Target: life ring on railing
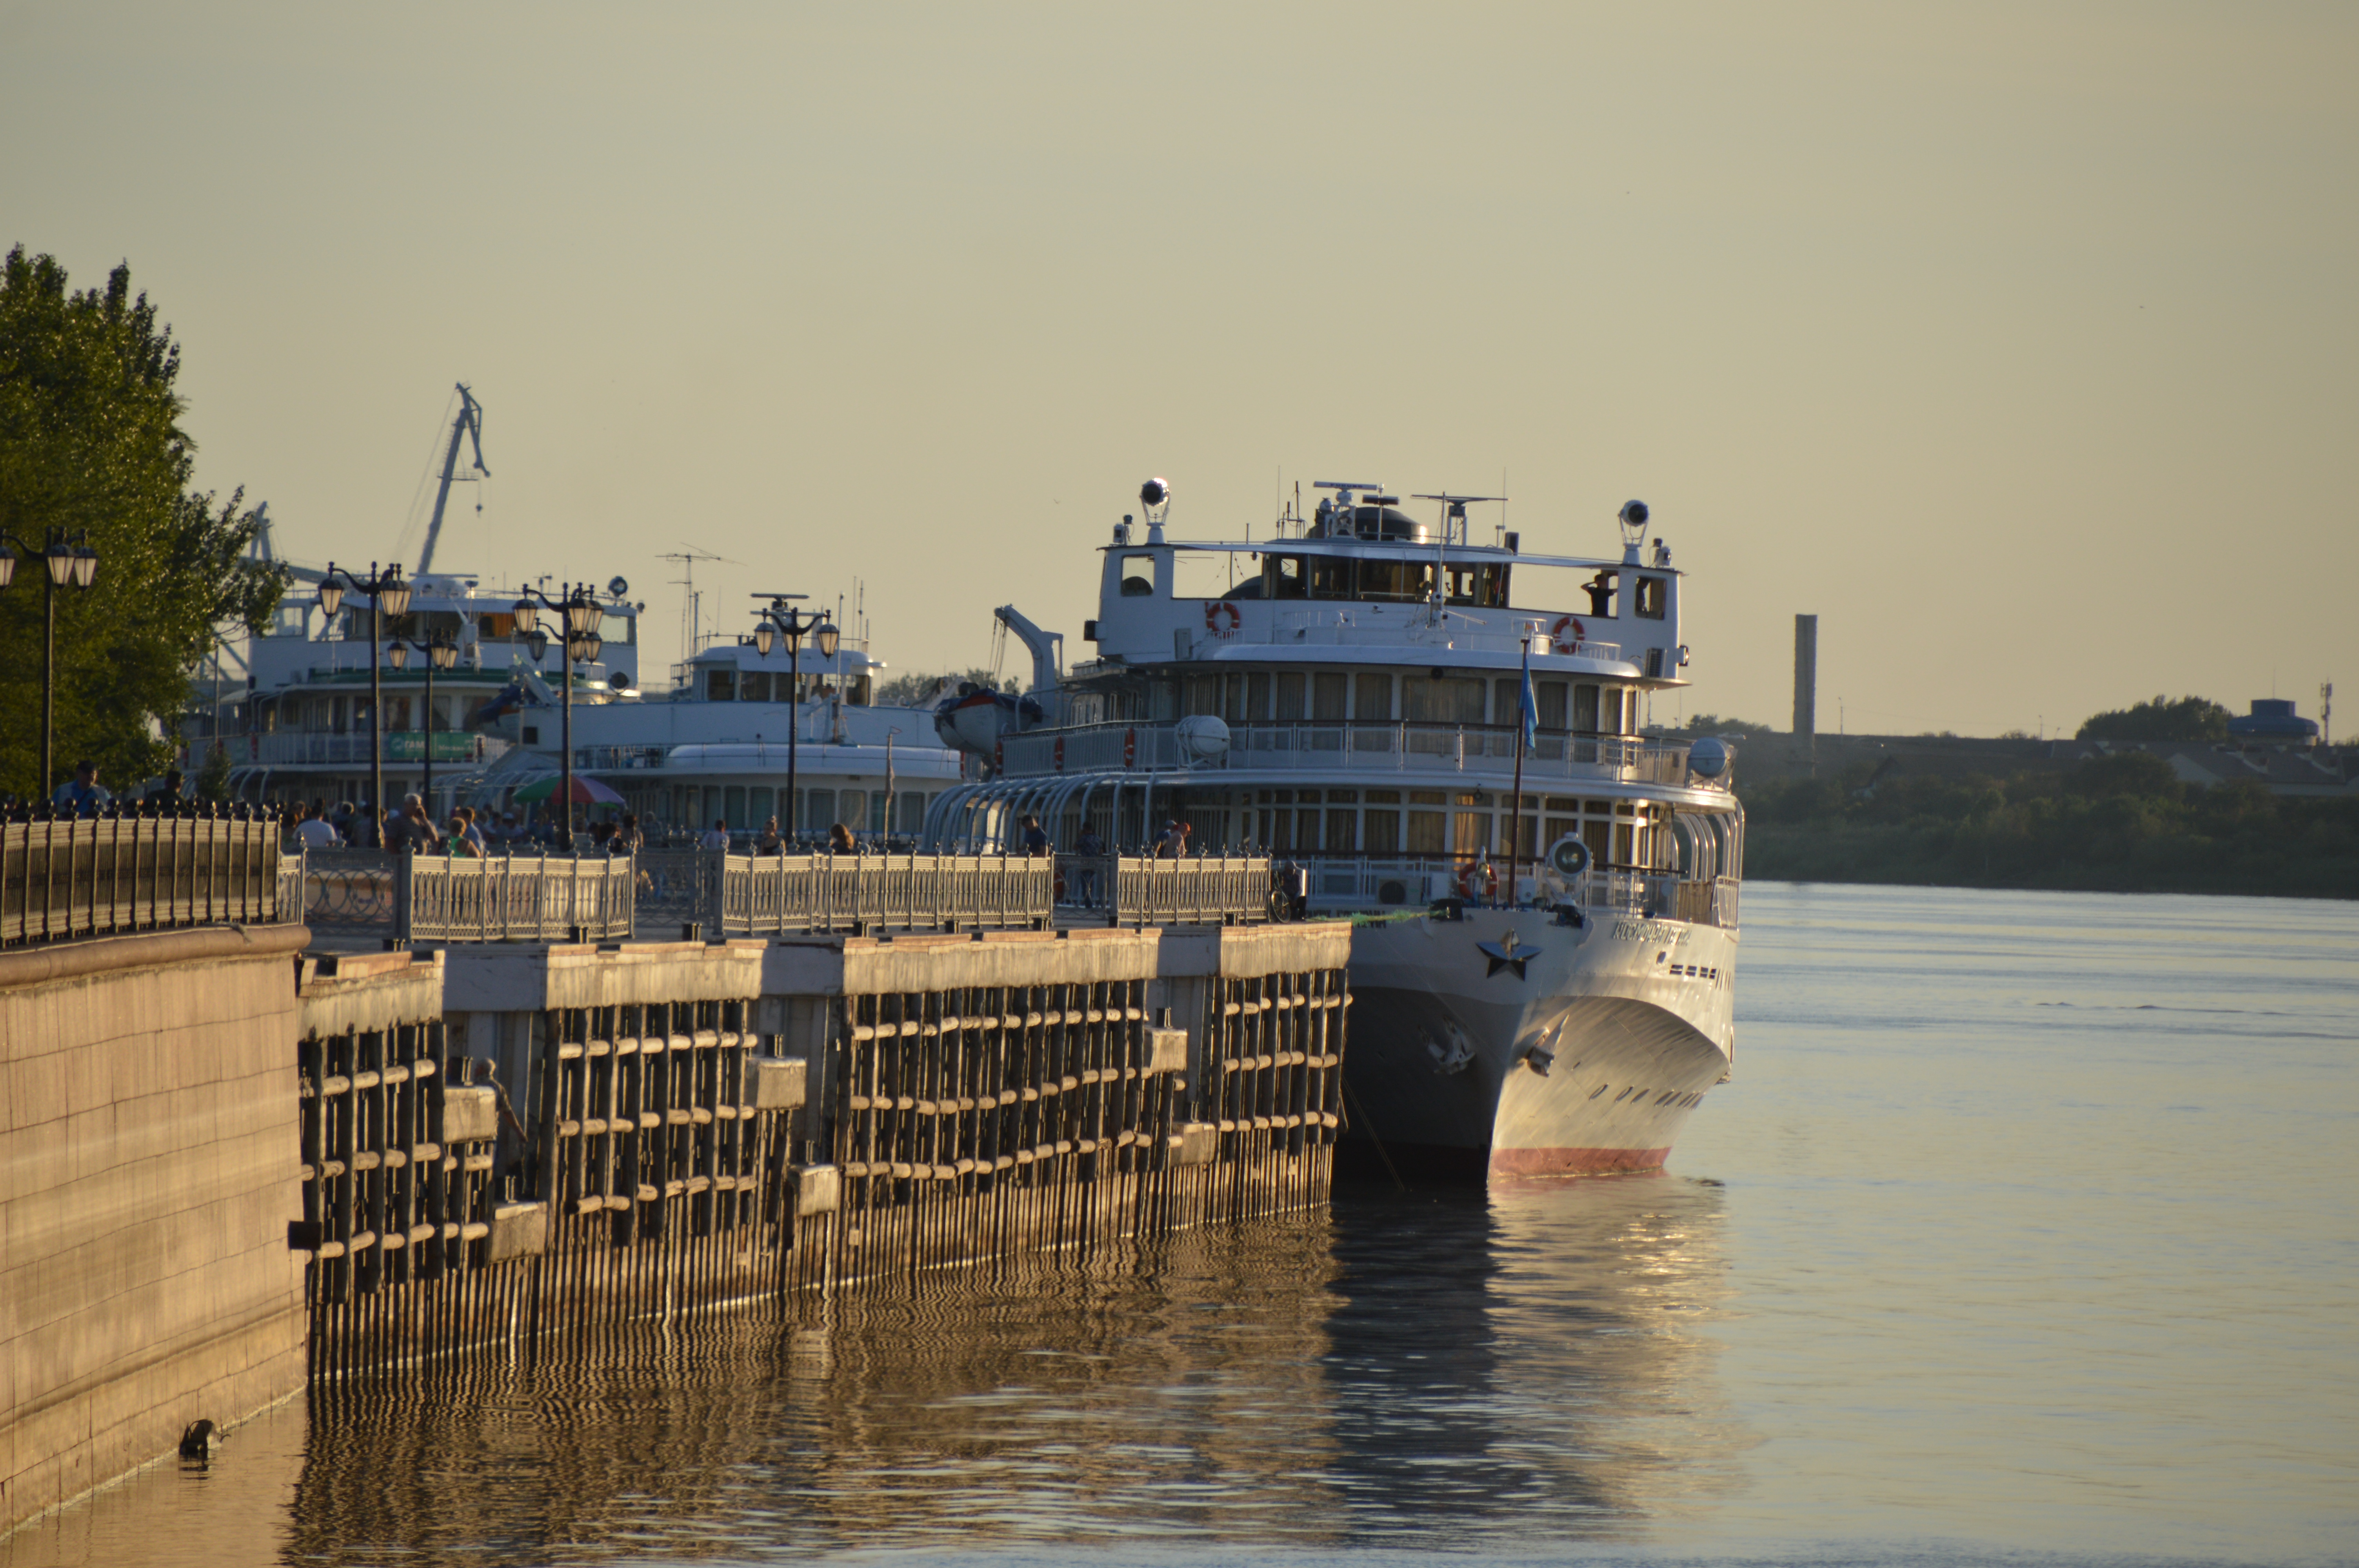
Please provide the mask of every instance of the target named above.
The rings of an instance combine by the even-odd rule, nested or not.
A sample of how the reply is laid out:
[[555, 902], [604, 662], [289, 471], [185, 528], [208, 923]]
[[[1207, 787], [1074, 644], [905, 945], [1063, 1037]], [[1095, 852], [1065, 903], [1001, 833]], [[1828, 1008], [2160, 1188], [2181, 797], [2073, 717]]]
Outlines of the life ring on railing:
[[1223, 600], [1206, 602], [1204, 615], [1207, 631], [1214, 637], [1225, 640], [1236, 635], [1241, 626], [1241, 611], [1234, 603]]
[[1126, 729], [1122, 759], [1125, 769], [1135, 766], [1136, 755], [1136, 732], [1135, 728]]
[[1456, 881], [1461, 894], [1468, 900], [1488, 900], [1495, 896], [1497, 889], [1497, 875], [1495, 870], [1486, 860], [1467, 863], [1457, 874]]
[[1552, 648], [1557, 654], [1576, 654], [1585, 638], [1585, 628], [1582, 621], [1570, 613], [1559, 618], [1551, 626], [1549, 633]]

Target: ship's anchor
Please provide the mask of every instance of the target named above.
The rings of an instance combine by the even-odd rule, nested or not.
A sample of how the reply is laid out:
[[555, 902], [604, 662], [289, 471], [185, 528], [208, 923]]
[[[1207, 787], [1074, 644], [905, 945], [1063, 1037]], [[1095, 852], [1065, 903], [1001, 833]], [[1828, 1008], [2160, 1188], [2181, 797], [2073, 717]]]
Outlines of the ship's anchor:
[[1454, 1022], [1446, 1020], [1442, 1026], [1444, 1037], [1449, 1043], [1447, 1050], [1428, 1033], [1424, 1036], [1424, 1047], [1434, 1061], [1437, 1074], [1451, 1076], [1462, 1071], [1474, 1058], [1475, 1053], [1473, 1039]]

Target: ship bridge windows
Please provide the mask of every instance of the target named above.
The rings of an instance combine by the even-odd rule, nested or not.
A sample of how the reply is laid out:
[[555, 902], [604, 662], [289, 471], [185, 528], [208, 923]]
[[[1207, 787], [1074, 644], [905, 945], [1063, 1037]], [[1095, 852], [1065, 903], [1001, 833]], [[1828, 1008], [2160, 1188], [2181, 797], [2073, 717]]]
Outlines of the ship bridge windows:
[[1274, 556], [1266, 557], [1264, 582], [1266, 596], [1273, 599], [1302, 599], [1308, 596], [1309, 589], [1302, 557], [1296, 556]]
[[[772, 676], [768, 671], [741, 668], [738, 672], [737, 700], [748, 702], [766, 702], [772, 700]], [[782, 690], [789, 686], [789, 680], [782, 677], [777, 684]]]
[[1661, 620], [1665, 618], [1668, 600], [1668, 579], [1642, 575], [1636, 580], [1636, 614], [1641, 618]]
[[1460, 606], [1507, 609], [1510, 567], [1503, 563], [1451, 563], [1446, 567], [1445, 593], [1448, 603]]
[[738, 686], [736, 670], [728, 666], [710, 666], [705, 670], [704, 698], [708, 701], [732, 701], [736, 699]]
[[1152, 597], [1155, 591], [1155, 557], [1150, 555], [1125, 555], [1122, 561], [1122, 573], [1119, 591], [1122, 597]]

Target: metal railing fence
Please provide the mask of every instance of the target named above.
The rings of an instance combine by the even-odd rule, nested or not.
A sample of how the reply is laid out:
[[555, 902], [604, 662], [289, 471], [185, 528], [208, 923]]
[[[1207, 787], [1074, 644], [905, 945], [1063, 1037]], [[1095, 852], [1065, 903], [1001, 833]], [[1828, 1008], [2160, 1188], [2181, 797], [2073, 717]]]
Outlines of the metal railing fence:
[[280, 914], [279, 826], [273, 818], [127, 816], [0, 823], [0, 946], [208, 925], [268, 924], [294, 916]]
[[507, 857], [486, 859], [416, 854], [401, 857], [395, 877], [394, 935], [409, 941], [462, 943], [598, 941], [628, 939], [633, 934], [635, 869], [630, 857]]
[[1054, 916], [1056, 868], [1053, 860], [992, 855], [914, 854], [840, 855], [828, 853], [749, 857], [712, 853], [707, 858], [717, 865], [701, 875], [707, 932], [715, 936], [904, 929], [1046, 929]]

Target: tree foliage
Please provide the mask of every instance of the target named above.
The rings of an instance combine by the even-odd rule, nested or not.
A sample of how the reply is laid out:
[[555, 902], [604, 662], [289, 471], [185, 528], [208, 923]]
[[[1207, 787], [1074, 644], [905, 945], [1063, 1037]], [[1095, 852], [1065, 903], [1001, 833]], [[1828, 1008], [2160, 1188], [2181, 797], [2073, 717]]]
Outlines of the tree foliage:
[[876, 705], [897, 707], [930, 706], [931, 702], [956, 691], [961, 683], [971, 683], [981, 687], [1016, 692], [1016, 687], [1014, 679], [1001, 680], [988, 670], [977, 666], [962, 673], [937, 675], [908, 673], [894, 676], [878, 685], [873, 698]]
[[2117, 741], [2215, 741], [2228, 739], [2229, 710], [2215, 702], [2190, 695], [2173, 701], [2158, 694], [2151, 699], [2125, 709], [2100, 712], [2083, 722], [2075, 735], [2079, 740]]
[[[71, 291], [65, 271], [49, 255], [29, 257], [19, 244], [0, 267], [0, 526], [38, 553], [54, 530], [85, 534], [99, 560], [90, 589], [60, 589], [57, 606], [56, 769], [61, 777], [78, 756], [97, 761], [102, 781], [119, 789], [160, 767], [188, 698], [189, 679], [219, 633], [260, 626], [284, 590], [284, 573], [243, 561], [258, 524], [237, 491], [225, 501], [192, 489], [195, 445], [180, 426], [185, 402], [175, 391], [181, 353], [145, 295], [133, 296], [127, 265], [117, 265], [102, 288]], [[38, 779], [45, 570], [38, 560], [24, 560], [0, 608], [0, 796], [43, 795], [59, 781]]]
[[2065, 770], [2028, 771], [2006, 778], [1891, 772], [1869, 788], [1870, 765], [1859, 763], [1841, 776], [1769, 782], [1745, 786], [1747, 876], [1803, 881], [2359, 897], [2359, 796], [2279, 796], [2252, 780], [2209, 786], [2181, 781], [2165, 758], [2134, 751], [2088, 758]]

